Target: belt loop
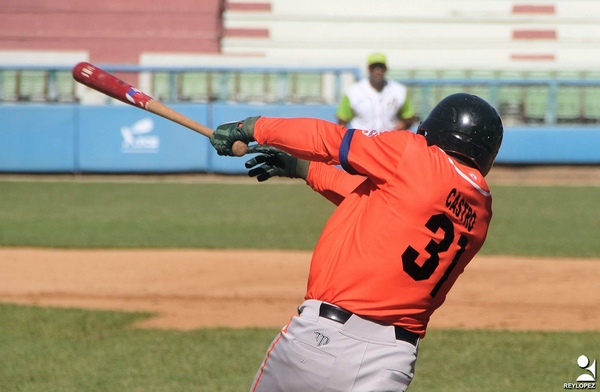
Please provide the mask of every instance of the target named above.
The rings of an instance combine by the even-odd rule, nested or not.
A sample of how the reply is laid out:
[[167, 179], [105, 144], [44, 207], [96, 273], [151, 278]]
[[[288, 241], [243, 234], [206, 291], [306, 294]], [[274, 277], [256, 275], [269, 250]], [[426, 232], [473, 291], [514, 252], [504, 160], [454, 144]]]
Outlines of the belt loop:
[[303, 319], [312, 320], [315, 322], [319, 319], [319, 307], [322, 301], [312, 300], [306, 300], [297, 308], [298, 316], [302, 317]]

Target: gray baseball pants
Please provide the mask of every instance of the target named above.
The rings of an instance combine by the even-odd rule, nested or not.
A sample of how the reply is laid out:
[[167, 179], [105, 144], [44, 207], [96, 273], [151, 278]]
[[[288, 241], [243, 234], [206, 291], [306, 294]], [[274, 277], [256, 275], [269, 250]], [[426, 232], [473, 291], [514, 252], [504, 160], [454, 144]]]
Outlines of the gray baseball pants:
[[344, 324], [319, 316], [321, 301], [307, 300], [299, 308], [300, 316], [294, 316], [273, 341], [257, 373], [250, 392], [297, 391], [301, 392], [318, 391], [405, 391], [413, 378], [418, 346], [401, 340], [396, 340], [393, 326], [383, 325], [352, 315]]

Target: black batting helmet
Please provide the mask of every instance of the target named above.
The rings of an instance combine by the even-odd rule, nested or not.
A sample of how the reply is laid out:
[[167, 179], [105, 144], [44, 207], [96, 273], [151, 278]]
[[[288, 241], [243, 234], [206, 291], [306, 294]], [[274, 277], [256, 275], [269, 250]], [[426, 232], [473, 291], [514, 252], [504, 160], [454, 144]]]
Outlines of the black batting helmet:
[[501, 119], [498, 113], [490, 104], [480, 97], [464, 93], [458, 93], [446, 97], [435, 106], [429, 115], [418, 127], [417, 133], [425, 136], [429, 145], [435, 145], [451, 155], [457, 155], [472, 162], [481, 172], [485, 176], [491, 168], [502, 143], [503, 135], [503, 127]]

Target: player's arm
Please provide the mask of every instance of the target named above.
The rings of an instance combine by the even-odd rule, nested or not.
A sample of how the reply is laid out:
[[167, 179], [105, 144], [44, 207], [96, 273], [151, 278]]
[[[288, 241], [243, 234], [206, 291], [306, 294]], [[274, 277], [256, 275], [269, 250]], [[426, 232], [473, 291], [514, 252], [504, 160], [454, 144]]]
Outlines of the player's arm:
[[344, 171], [333, 166], [318, 162], [311, 162], [306, 180], [306, 183], [314, 190], [336, 205], [338, 205], [352, 192], [367, 179], [367, 177], [351, 175]]
[[405, 100], [403, 104], [399, 109], [397, 115], [398, 120], [395, 126], [395, 129], [400, 130], [405, 130], [410, 129], [414, 122], [415, 118], [415, 113], [413, 105], [409, 95], [407, 93]]
[[390, 176], [394, 176], [408, 139], [405, 134], [415, 135], [410, 132], [369, 132], [345, 128], [331, 122], [312, 118], [296, 118], [292, 119], [256, 117], [250, 117], [245, 120], [219, 126], [210, 139], [212, 144], [220, 155], [233, 156], [232, 146], [235, 141], [240, 140], [246, 142], [257, 141], [259, 144], [273, 146], [301, 159], [326, 163], [332, 165], [340, 164], [351, 174], [360, 174], [368, 177], [376, 183], [386, 182]]
[[323, 162], [334, 165], [341, 164], [345, 171], [351, 174], [359, 174], [370, 178], [373, 182], [381, 184], [397, 174], [397, 168], [401, 160], [409, 138], [416, 136], [412, 132], [404, 131], [379, 132], [348, 129], [323, 120], [313, 119], [283, 119], [261, 118], [255, 123], [254, 137], [257, 142], [274, 146], [302, 159]]
[[233, 145], [236, 141], [241, 141], [247, 144], [256, 141], [261, 145], [273, 146], [301, 159], [324, 162], [332, 164], [339, 164], [338, 153], [343, 136], [347, 129], [328, 121], [311, 118], [295, 118], [291, 119], [277, 118], [269, 118], [256, 116], [247, 118], [244, 120], [220, 124], [210, 138], [210, 142], [219, 155], [230, 156], [235, 156], [232, 149]]
[[328, 121], [311, 118], [298, 118], [290, 119], [261, 117], [255, 124], [253, 137], [260, 145], [269, 145], [287, 152], [295, 157], [311, 161], [316, 161], [336, 165], [340, 163], [338, 154], [343, 137], [348, 129]]
[[354, 117], [354, 113], [352, 109], [350, 101], [348, 96], [344, 95], [340, 101], [336, 112], [337, 124], [346, 127], [350, 120]]
[[319, 162], [311, 162], [296, 158], [280, 150], [267, 146], [250, 146], [249, 152], [262, 154], [252, 158], [246, 162], [246, 167], [250, 169], [249, 176], [256, 177], [259, 182], [263, 182], [274, 176], [304, 179], [310, 187], [333, 203], [339, 205], [348, 194], [349, 194], [366, 179], [365, 177], [353, 176], [335, 167]]

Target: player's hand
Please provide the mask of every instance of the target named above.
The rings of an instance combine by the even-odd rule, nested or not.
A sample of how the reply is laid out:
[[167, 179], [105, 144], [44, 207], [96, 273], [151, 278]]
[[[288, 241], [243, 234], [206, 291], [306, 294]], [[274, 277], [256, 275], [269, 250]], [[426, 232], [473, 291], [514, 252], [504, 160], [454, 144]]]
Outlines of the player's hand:
[[261, 116], [257, 116], [253, 117], [249, 117], [242, 121], [237, 121], [220, 124], [215, 131], [210, 137], [210, 142], [216, 150], [219, 155], [231, 156], [235, 156], [232, 150], [233, 143], [237, 141], [241, 141], [246, 144], [248, 144], [254, 140], [254, 127], [256, 120]]
[[270, 146], [253, 145], [249, 147], [248, 153], [257, 153], [262, 154], [248, 160], [245, 164], [246, 168], [253, 168], [247, 173], [251, 177], [256, 177], [260, 183], [274, 176], [294, 178], [301, 178], [305, 179], [308, 172], [309, 161], [301, 160], [285, 152]]

